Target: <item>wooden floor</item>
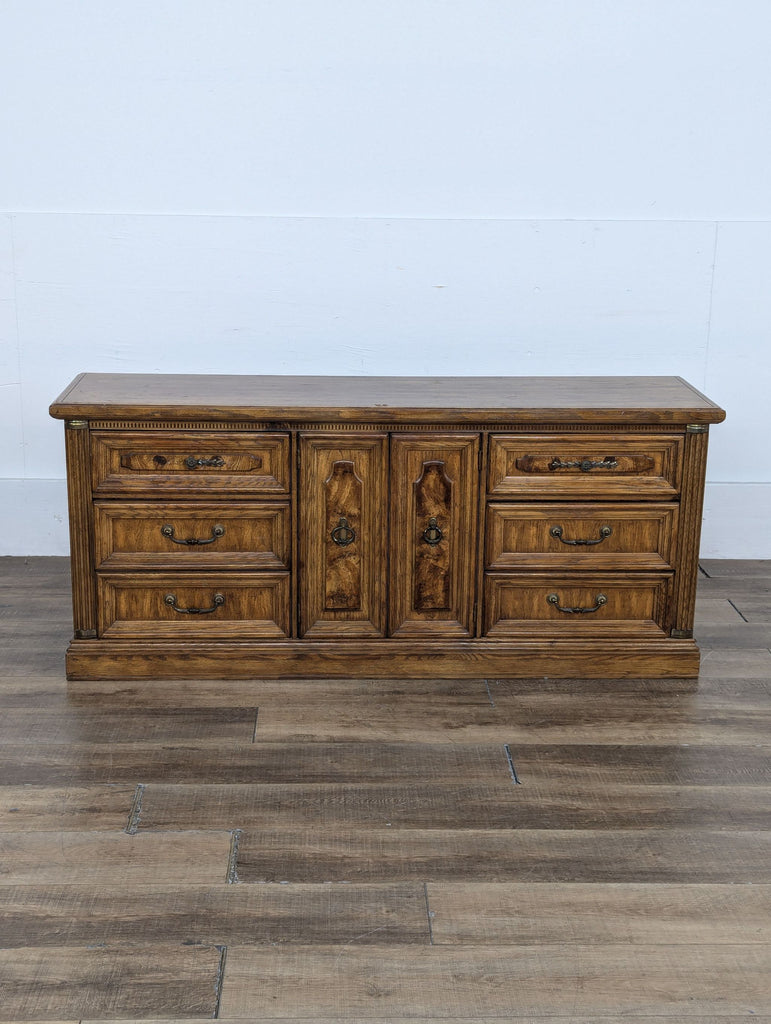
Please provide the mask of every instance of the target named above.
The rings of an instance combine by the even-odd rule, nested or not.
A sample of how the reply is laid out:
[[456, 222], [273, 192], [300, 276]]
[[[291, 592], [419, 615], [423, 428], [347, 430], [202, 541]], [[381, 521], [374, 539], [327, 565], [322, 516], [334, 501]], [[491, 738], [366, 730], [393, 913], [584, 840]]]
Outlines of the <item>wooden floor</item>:
[[63, 653], [70, 632], [67, 566], [63, 559], [0, 559], [0, 1019], [73, 1021], [170, 1019], [379, 1024], [665, 1021], [716, 1022], [738, 1017], [771, 1023], [771, 725], [771, 563], [706, 562], [700, 580], [698, 630], [704, 665], [699, 681], [516, 681], [64, 682]]

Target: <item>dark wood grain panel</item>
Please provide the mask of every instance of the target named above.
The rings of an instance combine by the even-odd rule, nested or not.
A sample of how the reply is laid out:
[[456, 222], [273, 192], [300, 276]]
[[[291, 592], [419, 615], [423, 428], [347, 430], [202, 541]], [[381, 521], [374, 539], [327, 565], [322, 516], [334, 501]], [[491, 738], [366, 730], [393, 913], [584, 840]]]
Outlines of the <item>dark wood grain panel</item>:
[[[267, 999], [297, 1016], [345, 1014], [350, 1017], [367, 1017], [375, 1004], [380, 1014], [402, 1015], [431, 1014], [435, 1016], [560, 1014], [655, 1013], [666, 1015], [709, 1013], [717, 1004], [729, 1015], [750, 1014], [768, 1009], [768, 961], [762, 948], [743, 945], [678, 946], [676, 958], [667, 946], [637, 945], [633, 959], [625, 946], [520, 946], [514, 956], [510, 947], [415, 947], [409, 950], [351, 948], [342, 957], [340, 947], [288, 948], [282, 951], [235, 948], [228, 953], [228, 976], [222, 999], [222, 1017], [248, 1016], [257, 999]], [[580, 963], [580, 985], [574, 980]]]
[[75, 885], [19, 886], [0, 885], [0, 908], [7, 947], [60, 946], [169, 943], [183, 946], [294, 943], [427, 944], [429, 933], [423, 884], [348, 886], [249, 886], [223, 883], [214, 886], [184, 885], [79, 886]]
[[386, 626], [385, 563], [387, 525], [383, 514], [387, 492], [387, 436], [378, 434], [362, 437], [354, 435], [334, 438], [300, 435], [300, 615], [302, 635], [308, 637], [379, 637], [384, 635]]
[[357, 476], [353, 462], [337, 461], [332, 465], [330, 476], [324, 481], [326, 521], [324, 549], [326, 556], [325, 591], [324, 611], [341, 610], [356, 611], [361, 608], [362, 598], [361, 557], [358, 545], [349, 550], [351, 544], [355, 544], [361, 523], [363, 481]]
[[221, 951], [215, 947], [184, 947], [173, 944], [163, 946], [155, 944], [129, 948], [49, 947], [22, 949], [0, 949], [0, 974], [3, 978], [3, 1020], [36, 1020], [69, 1017], [141, 1018], [152, 1014], [176, 1017], [213, 1016], [217, 1002], [217, 980], [222, 960]]
[[549, 943], [572, 944], [655, 944], [665, 939], [667, 945], [744, 943], [758, 946], [771, 942], [771, 887], [767, 885], [740, 886], [691, 884], [683, 885], [577, 883], [544, 885], [537, 883], [431, 883], [427, 888], [434, 944], [502, 944], [523, 945]]
[[451, 520], [453, 505], [453, 481], [448, 478], [444, 461], [424, 461], [420, 476], [414, 483], [416, 528], [412, 607], [417, 612], [430, 611], [448, 611], [451, 607], [452, 559], [449, 543], [443, 543], [443, 533], [447, 531]]
[[476, 434], [431, 436], [394, 435], [391, 448], [390, 634], [401, 637], [416, 636], [473, 636], [473, 611], [476, 571], [476, 533], [479, 439]]

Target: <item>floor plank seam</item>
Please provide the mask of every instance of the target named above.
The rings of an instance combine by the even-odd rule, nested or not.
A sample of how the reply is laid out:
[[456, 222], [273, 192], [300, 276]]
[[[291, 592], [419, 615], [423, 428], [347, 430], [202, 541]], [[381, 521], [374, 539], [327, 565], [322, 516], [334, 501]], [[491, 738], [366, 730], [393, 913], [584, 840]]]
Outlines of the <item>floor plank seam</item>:
[[504, 744], [504, 750], [506, 755], [508, 766], [513, 782], [518, 785], [522, 784], [517, 774], [510, 746], [509, 744]]
[[220, 954], [219, 964], [216, 976], [214, 989], [215, 993], [215, 1003], [212, 1015], [212, 1019], [218, 1019], [220, 1015], [220, 1010], [228, 947], [226, 945], [216, 947]]
[[423, 888], [426, 911], [428, 930], [428, 935], [429, 945], [434, 946], [433, 926], [432, 921], [434, 913], [430, 908], [430, 903], [428, 891], [428, 883], [424, 881]]
[[750, 622], [744, 615], [734, 602], [733, 600], [727, 599], [728, 603], [734, 609], [744, 622]]
[[129, 813], [125, 832], [129, 835], [137, 835], [141, 815], [142, 801], [145, 789], [145, 785], [140, 783], [136, 787], [135, 793]]
[[237, 871], [237, 867], [239, 844], [242, 832], [240, 829], [234, 829], [231, 834], [231, 840], [229, 854], [227, 876], [226, 880], [228, 884], [239, 884], [240, 880]]
[[495, 709], [496, 705], [494, 700], [490, 689], [489, 680], [485, 679], [484, 683], [488, 699], [491, 707]]
[[256, 707], [254, 713], [254, 724], [251, 742], [254, 744], [257, 740], [258, 721], [259, 713], [259, 707]]

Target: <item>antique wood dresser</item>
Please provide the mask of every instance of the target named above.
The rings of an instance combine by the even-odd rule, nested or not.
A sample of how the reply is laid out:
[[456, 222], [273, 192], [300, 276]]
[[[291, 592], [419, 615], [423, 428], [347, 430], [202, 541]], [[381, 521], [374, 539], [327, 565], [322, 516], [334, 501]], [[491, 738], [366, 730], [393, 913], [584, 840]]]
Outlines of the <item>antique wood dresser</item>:
[[694, 676], [700, 659], [692, 634], [708, 425], [724, 419], [723, 411], [680, 378], [394, 378], [90, 374], [80, 375], [50, 408], [52, 416], [65, 420], [75, 636], [67, 652], [68, 678], [387, 677], [581, 677]]

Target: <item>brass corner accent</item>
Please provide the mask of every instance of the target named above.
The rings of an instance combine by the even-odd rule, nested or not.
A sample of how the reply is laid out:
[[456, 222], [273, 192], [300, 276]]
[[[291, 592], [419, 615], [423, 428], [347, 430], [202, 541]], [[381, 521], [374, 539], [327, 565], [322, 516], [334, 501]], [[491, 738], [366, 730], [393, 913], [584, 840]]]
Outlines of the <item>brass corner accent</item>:
[[88, 429], [89, 425], [89, 421], [84, 419], [73, 419], [66, 421], [66, 427], [69, 429]]
[[693, 639], [693, 629], [672, 629], [670, 633], [670, 637], [676, 639]]
[[74, 637], [77, 639], [93, 639], [97, 638], [97, 631], [94, 629], [75, 629], [74, 632]]
[[686, 432], [693, 434], [704, 434], [708, 433], [709, 428], [708, 424], [688, 424], [686, 427]]

